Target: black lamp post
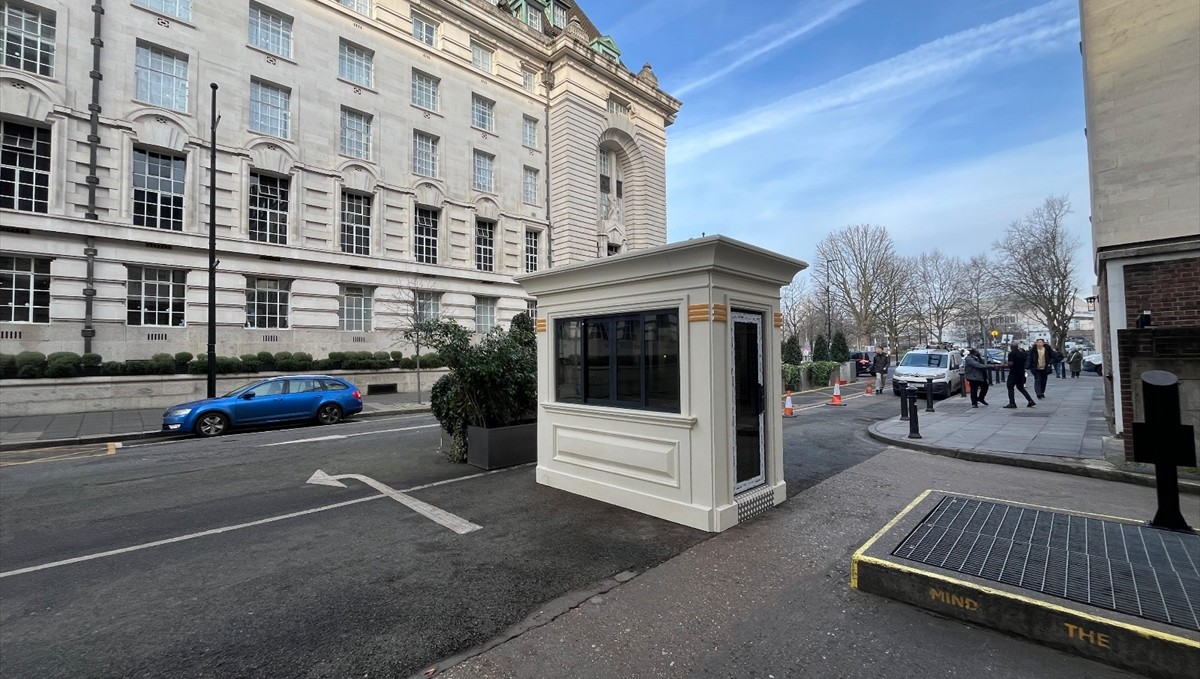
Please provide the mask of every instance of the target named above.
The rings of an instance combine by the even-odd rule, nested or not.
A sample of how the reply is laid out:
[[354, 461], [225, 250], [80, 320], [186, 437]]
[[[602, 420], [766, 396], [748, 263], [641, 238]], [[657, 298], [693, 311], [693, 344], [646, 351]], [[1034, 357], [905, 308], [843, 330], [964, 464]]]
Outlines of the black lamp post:
[[217, 265], [216, 252], [216, 131], [219, 120], [217, 113], [217, 83], [211, 83], [212, 102], [211, 109], [211, 121], [209, 209], [209, 233], [208, 246], [209, 252], [207, 354], [207, 396], [213, 399], [216, 395], [216, 293], [215, 278]]

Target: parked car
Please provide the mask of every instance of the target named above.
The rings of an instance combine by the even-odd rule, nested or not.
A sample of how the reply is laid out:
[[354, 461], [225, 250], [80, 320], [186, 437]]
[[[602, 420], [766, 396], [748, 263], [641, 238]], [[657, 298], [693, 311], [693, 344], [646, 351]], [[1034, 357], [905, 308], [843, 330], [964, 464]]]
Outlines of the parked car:
[[361, 412], [363, 406], [361, 392], [355, 385], [341, 378], [322, 375], [299, 375], [274, 377], [257, 381], [238, 388], [223, 396], [184, 403], [170, 407], [163, 414], [163, 432], [192, 432], [201, 437], [217, 436], [235, 427], [293, 421], [314, 420], [321, 424], [333, 424], [344, 418]]
[[1082, 367], [1083, 371], [1089, 372], [1093, 372], [1099, 375], [1103, 375], [1103, 358], [1101, 353], [1094, 353], [1084, 357]]
[[874, 356], [874, 352], [854, 352], [851, 356], [851, 360], [855, 361], [856, 371], [856, 376], [866, 375], [870, 373], [870, 369]]
[[918, 392], [923, 394], [928, 384], [928, 378], [933, 378], [932, 388], [934, 396], [949, 396], [962, 390], [961, 356], [958, 351], [938, 349], [915, 349], [906, 353], [892, 372], [893, 393], [900, 396], [910, 383], [916, 387]]

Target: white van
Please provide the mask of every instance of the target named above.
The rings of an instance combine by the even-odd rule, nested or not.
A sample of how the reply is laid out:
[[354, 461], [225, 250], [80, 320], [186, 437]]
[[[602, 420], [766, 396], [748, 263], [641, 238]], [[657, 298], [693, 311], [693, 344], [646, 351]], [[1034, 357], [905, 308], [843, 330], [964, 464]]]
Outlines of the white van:
[[893, 370], [893, 393], [900, 396], [910, 383], [917, 388], [918, 393], [924, 394], [929, 378], [933, 378], [932, 389], [934, 395], [946, 397], [962, 390], [962, 357], [958, 351], [937, 349], [915, 349], [906, 353]]

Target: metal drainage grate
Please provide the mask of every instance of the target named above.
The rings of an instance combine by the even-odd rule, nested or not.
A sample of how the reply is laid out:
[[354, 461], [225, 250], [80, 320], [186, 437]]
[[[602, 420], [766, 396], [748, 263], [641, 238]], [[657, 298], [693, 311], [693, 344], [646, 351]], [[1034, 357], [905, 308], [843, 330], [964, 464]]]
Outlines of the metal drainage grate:
[[1200, 535], [1176, 533], [1147, 527], [947, 495], [893, 552], [894, 556], [1184, 628], [1200, 631]]

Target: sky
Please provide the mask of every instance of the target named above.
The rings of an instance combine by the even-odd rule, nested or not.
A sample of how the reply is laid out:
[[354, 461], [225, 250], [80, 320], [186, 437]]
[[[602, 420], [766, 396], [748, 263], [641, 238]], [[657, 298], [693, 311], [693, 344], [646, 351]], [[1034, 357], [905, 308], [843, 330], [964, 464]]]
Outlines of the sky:
[[612, 36], [633, 72], [649, 61], [663, 90], [684, 102], [675, 123], [668, 128], [668, 241], [719, 233], [813, 263], [817, 244], [827, 233], [853, 223], [886, 225], [902, 256], [937, 249], [963, 258], [989, 250], [1010, 222], [1020, 218], [1051, 195], [1068, 195], [1073, 207], [1066, 226], [1083, 242], [1077, 260], [1082, 280], [1090, 270], [1089, 195], [1077, 0], [759, 0], [583, 0], [580, 5], [602, 32]]

